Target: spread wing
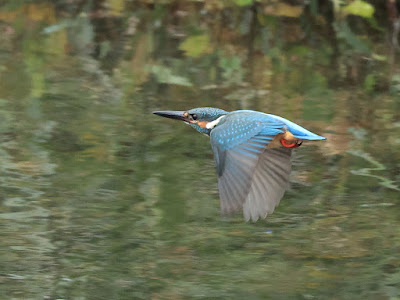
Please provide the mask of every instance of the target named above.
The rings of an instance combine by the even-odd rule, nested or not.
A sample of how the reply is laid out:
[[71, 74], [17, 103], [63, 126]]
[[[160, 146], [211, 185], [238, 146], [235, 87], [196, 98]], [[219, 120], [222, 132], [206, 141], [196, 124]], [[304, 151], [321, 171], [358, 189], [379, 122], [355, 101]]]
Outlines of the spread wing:
[[257, 165], [253, 174], [252, 183], [248, 194], [246, 200], [243, 205], [243, 211], [246, 222], [251, 218], [253, 221], [257, 221], [259, 217], [264, 218], [269, 214], [273, 213], [274, 209], [279, 203], [284, 194], [289, 182], [289, 177], [291, 169], [291, 149], [282, 147], [283, 148], [278, 148], [266, 149], [260, 156]]
[[267, 149], [268, 145], [276, 135], [283, 132], [284, 124], [278, 120], [269, 117], [265, 115], [257, 115], [245, 113], [231, 113], [226, 116], [223, 121], [211, 131], [210, 137], [215, 159], [217, 170], [222, 213], [227, 213], [243, 208], [244, 216], [247, 222], [250, 218], [255, 221], [260, 217], [265, 218], [267, 214], [272, 212], [282, 197], [288, 184], [291, 162], [290, 158], [291, 150], [283, 147]]

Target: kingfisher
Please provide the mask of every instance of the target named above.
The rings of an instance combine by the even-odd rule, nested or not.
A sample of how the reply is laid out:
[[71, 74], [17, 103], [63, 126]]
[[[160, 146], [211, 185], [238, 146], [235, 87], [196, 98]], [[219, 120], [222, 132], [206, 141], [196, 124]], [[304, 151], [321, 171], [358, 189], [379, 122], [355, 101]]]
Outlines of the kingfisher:
[[288, 185], [291, 168], [291, 156], [293, 149], [301, 146], [303, 141], [310, 141], [325, 140], [326, 138], [313, 133], [302, 127], [282, 117], [252, 110], [238, 110], [230, 112], [217, 108], [207, 107], [201, 107], [183, 111], [153, 111], [154, 114], [164, 117], [182, 121], [194, 128], [199, 132], [209, 136], [217, 171], [221, 213], [226, 214], [242, 209], [246, 223], [250, 219], [254, 222], [261, 218], [265, 219], [268, 214], [272, 214], [283, 196]]

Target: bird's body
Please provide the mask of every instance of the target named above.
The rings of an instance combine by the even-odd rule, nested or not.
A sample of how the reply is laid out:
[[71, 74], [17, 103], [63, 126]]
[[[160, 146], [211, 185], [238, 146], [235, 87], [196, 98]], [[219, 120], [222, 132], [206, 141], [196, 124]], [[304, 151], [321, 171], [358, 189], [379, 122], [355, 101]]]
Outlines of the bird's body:
[[263, 218], [272, 213], [282, 197], [288, 184], [291, 167], [291, 153], [293, 149], [299, 147], [304, 140], [324, 140], [325, 138], [317, 135], [294, 123], [278, 116], [250, 110], [241, 110], [230, 112], [215, 108], [204, 107], [192, 109], [188, 111], [158, 111], [153, 113], [161, 116], [184, 121], [203, 134], [209, 135], [217, 169], [219, 190], [221, 202], [221, 211], [225, 214], [242, 208], [246, 222], [251, 218], [255, 222], [259, 217]]

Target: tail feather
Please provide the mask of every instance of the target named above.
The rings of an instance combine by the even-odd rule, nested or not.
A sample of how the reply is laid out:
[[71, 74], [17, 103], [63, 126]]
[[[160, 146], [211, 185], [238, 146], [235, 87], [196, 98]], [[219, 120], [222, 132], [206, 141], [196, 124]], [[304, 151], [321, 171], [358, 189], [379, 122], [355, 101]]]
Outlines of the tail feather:
[[322, 136], [320, 136], [310, 132], [312, 134], [304, 135], [294, 134], [294, 137], [298, 139], [304, 140], [308, 140], [312, 141], [317, 140], [326, 140], [326, 138]]

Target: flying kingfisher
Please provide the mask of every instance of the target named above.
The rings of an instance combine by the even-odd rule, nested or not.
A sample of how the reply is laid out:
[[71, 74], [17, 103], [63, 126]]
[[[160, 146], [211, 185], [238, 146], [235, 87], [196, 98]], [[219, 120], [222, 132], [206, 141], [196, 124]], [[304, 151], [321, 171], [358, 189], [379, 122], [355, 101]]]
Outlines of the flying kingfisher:
[[242, 209], [246, 221], [257, 221], [260, 217], [265, 219], [267, 215], [272, 213], [282, 197], [288, 184], [291, 167], [291, 154], [293, 149], [299, 147], [304, 140], [325, 140], [326, 138], [315, 134], [290, 121], [278, 116], [250, 110], [240, 110], [229, 112], [217, 108], [201, 107], [183, 111], [153, 111], [154, 114], [164, 117], [184, 121], [199, 132], [209, 136], [216, 165], [220, 198], [221, 212], [226, 213]]

